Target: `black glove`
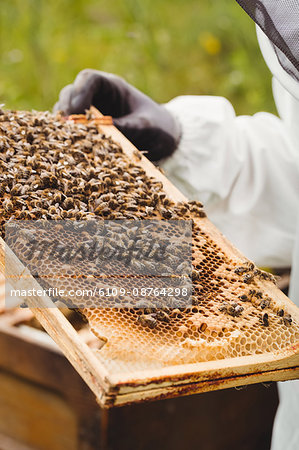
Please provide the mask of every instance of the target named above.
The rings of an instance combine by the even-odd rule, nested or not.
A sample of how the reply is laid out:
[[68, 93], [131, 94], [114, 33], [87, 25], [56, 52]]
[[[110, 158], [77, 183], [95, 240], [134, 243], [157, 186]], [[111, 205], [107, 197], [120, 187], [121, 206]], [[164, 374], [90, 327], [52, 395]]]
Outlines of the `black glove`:
[[85, 69], [78, 74], [73, 84], [67, 85], [61, 90], [58, 101], [54, 107], [54, 111], [61, 111], [66, 115], [83, 113], [92, 105], [99, 109], [103, 114], [112, 116], [115, 125], [138, 149], [148, 151], [147, 157], [152, 161], [156, 161], [171, 155], [176, 148], [180, 137], [180, 127], [178, 122], [164, 106], [158, 104], [117, 75], [89, 69]]

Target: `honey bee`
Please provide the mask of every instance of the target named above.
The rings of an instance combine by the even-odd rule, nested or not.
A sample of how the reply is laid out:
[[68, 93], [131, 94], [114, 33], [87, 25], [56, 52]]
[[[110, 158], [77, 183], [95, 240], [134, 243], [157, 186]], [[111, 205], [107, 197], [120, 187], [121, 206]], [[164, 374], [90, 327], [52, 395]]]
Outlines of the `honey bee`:
[[204, 205], [200, 202], [196, 200], [191, 201], [187, 202], [190, 204], [188, 205], [195, 206], [198, 208], [202, 208], [203, 206]]
[[244, 308], [244, 307], [240, 305], [236, 305], [238, 306], [235, 306], [235, 312], [234, 310], [235, 316], [238, 316], [243, 312]]
[[150, 315], [141, 315], [138, 317], [138, 321], [142, 326], [147, 327], [153, 329], [157, 327], [157, 322], [156, 318], [149, 314]]
[[183, 205], [177, 205], [177, 209], [179, 213], [183, 215], [187, 214], [189, 210], [186, 205], [182, 204]]
[[57, 187], [58, 183], [57, 177], [53, 174], [50, 174], [49, 179], [49, 186], [51, 187], [55, 187], [53, 188]]
[[166, 195], [166, 193], [164, 192], [159, 192], [158, 195], [159, 199], [161, 202], [165, 199]]
[[244, 309], [243, 306], [240, 305], [236, 303], [230, 304], [226, 303], [228, 302], [223, 302], [223, 303], [218, 309], [222, 312], [224, 312], [234, 317], [236, 317], [240, 316]]
[[239, 275], [240, 275], [248, 271], [249, 270], [245, 267], [242, 266], [238, 267], [234, 270], [234, 274], [235, 273]]
[[169, 199], [170, 198], [165, 197], [162, 201], [162, 203], [164, 207], [168, 207], [174, 205], [174, 202]]
[[262, 322], [264, 326], [268, 327], [269, 325], [269, 317], [268, 313], [264, 313], [262, 316]]
[[4, 195], [6, 190], [6, 186], [3, 184], [4, 185], [0, 185], [0, 196], [3, 196]]
[[57, 208], [54, 206], [50, 206], [49, 210], [49, 214], [51, 214], [52, 215], [57, 213]]
[[227, 308], [227, 313], [232, 316], [235, 317], [239, 316], [243, 312], [244, 308], [236, 303], [234, 303]]
[[22, 220], [30, 219], [31, 217], [30, 218], [30, 213], [27, 211], [21, 210], [23, 211], [18, 211], [16, 214], [16, 218]]
[[256, 295], [256, 290], [252, 289], [250, 290], [249, 290], [248, 294], [251, 298]]
[[31, 214], [33, 219], [39, 219], [41, 218], [43, 213], [42, 214], [42, 210], [38, 208], [35, 208], [31, 210], [30, 213]]
[[3, 168], [1, 169], [6, 170], [8, 168], [8, 164], [4, 161], [1, 159], [0, 160], [0, 168]]
[[74, 207], [74, 202], [73, 198], [69, 197], [66, 197], [63, 203], [63, 208], [67, 209], [66, 210], [70, 209]]
[[[155, 312], [155, 305], [149, 301], [138, 301], [134, 306], [134, 308], [138, 308], [137, 313], [138, 314], [151, 314]], [[153, 317], [155, 317], [154, 315]]]
[[165, 311], [161, 310], [158, 310], [155, 314], [156, 318], [159, 320], [166, 322], [170, 322], [170, 320], [169, 313], [168, 315]]
[[133, 152], [133, 155], [139, 160], [143, 159], [142, 158], [142, 155], [136, 148]]
[[290, 326], [292, 322], [292, 318], [290, 314], [284, 314], [283, 319], [282, 318], [284, 325], [289, 326]]
[[223, 302], [218, 309], [219, 311], [223, 312], [227, 312], [228, 310], [229, 304], [227, 302]]
[[116, 202], [114, 199], [111, 199], [108, 203], [108, 207], [113, 210], [115, 210], [118, 206], [117, 200]]
[[171, 219], [173, 214], [172, 213], [171, 211], [164, 208], [161, 208], [160, 211], [163, 218], [167, 219]]
[[243, 278], [243, 282], [247, 284], [251, 283], [253, 281], [254, 277], [255, 276], [251, 273], [246, 273]]
[[262, 271], [260, 271], [259, 277], [261, 278], [259, 279], [270, 281], [274, 283], [275, 284], [277, 283], [276, 278], [274, 275], [268, 272]]
[[261, 309], [264, 309], [269, 307], [270, 305], [270, 300], [268, 299], [263, 299], [260, 304]]
[[108, 187], [112, 184], [112, 179], [110, 177], [106, 177], [104, 181], [105, 185]]
[[10, 212], [13, 210], [13, 205], [12, 201], [7, 198], [3, 200], [3, 206], [5, 211]]
[[76, 214], [74, 210], [68, 210], [67, 213], [67, 218], [70, 219], [76, 218], [75, 217]]
[[68, 217], [68, 212], [66, 210], [62, 210], [61, 212], [61, 216], [64, 220], [65, 219]]
[[43, 206], [43, 205], [42, 201], [34, 199], [34, 200], [31, 201], [32, 206], [35, 208], [42, 208]]
[[28, 167], [23, 168], [21, 170], [21, 174], [22, 178], [27, 179], [28, 179], [31, 173], [31, 169]]
[[53, 195], [53, 199], [54, 203], [60, 203], [62, 199], [62, 195], [61, 192], [55, 192], [54, 197]]
[[253, 263], [251, 262], [247, 262], [243, 265], [238, 267], [233, 271], [237, 274], [241, 275], [245, 273], [253, 271], [254, 267], [255, 267]]
[[16, 183], [18, 184], [15, 184], [13, 188], [11, 189], [10, 194], [13, 196], [21, 195], [22, 189], [22, 185], [20, 183]]
[[254, 273], [254, 276], [260, 276], [260, 275], [262, 271], [259, 269], [255, 269], [253, 273]]
[[96, 177], [96, 172], [95, 167], [94, 169], [93, 167], [89, 169], [88, 174], [88, 179], [90, 180]]
[[33, 232], [29, 230], [25, 229], [21, 229], [20, 232], [20, 236], [24, 239], [29, 242], [31, 242], [35, 240], [35, 236]]

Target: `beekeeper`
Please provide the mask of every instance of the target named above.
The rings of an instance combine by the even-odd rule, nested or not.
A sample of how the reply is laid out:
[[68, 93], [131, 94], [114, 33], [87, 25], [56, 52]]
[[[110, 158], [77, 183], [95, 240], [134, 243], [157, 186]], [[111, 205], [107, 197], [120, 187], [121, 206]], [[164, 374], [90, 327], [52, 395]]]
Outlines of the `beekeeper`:
[[[88, 69], [79, 73], [73, 84], [66, 86], [61, 92], [55, 110], [63, 110], [66, 114], [81, 113], [92, 104], [99, 108], [103, 114], [112, 115], [116, 126], [141, 150], [147, 150], [149, 158], [163, 167], [169, 179], [190, 199], [198, 199], [204, 202], [209, 217], [228, 238], [248, 257], [260, 266], [285, 267], [292, 266], [290, 298], [299, 305], [299, 88], [299, 0], [243, 0], [239, 0], [241, 5], [257, 24], [257, 36], [263, 56], [273, 75], [273, 93], [279, 116], [263, 112], [250, 116], [236, 116], [233, 107], [226, 98], [206, 96], [180, 96], [165, 105], [159, 105], [119, 77], [115, 75]], [[280, 403], [275, 421], [272, 440], [272, 450], [299, 450], [299, 380], [279, 384]]]

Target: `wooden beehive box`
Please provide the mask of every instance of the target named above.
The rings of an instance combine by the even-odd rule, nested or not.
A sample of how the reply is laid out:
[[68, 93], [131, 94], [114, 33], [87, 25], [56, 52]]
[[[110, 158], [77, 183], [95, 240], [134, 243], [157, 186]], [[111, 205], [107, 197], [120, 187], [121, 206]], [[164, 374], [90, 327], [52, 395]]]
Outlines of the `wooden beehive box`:
[[[4, 310], [4, 278], [0, 275], [0, 449], [5, 450], [21, 450], [38, 449], [57, 450], [92, 449], [99, 448], [100, 438], [102, 432], [101, 423], [101, 411], [92, 393], [82, 379], [69, 363], [53, 340], [46, 334], [35, 320], [34, 314], [29, 309]], [[79, 333], [83, 340], [90, 343], [86, 330], [82, 329]]]

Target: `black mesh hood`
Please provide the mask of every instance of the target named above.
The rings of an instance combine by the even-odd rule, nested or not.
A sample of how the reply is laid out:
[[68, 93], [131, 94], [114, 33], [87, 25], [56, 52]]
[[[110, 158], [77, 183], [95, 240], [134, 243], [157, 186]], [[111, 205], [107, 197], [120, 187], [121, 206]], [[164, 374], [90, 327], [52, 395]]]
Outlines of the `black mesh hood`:
[[295, 79], [299, 81], [299, 0], [236, 0], [240, 5], [264, 32], [273, 44], [278, 59], [283, 68]]

